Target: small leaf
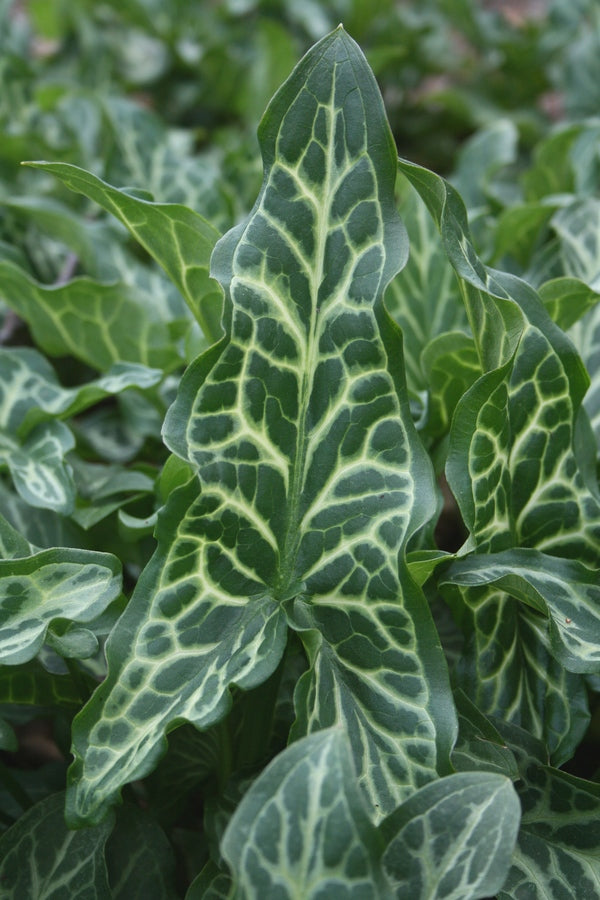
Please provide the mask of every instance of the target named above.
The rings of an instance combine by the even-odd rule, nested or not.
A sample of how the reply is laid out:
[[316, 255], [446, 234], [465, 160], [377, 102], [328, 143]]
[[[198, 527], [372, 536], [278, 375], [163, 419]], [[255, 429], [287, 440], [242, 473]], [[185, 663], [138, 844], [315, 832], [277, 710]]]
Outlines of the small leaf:
[[109, 821], [100, 826], [75, 832], [68, 830], [64, 822], [64, 794], [55, 794], [40, 802], [23, 814], [0, 838], [0, 883], [5, 900], [22, 900], [26, 898], [45, 898], [67, 896], [73, 900], [112, 900], [102, 851], [113, 824]]
[[41, 552], [24, 559], [0, 561], [0, 661], [6, 665], [15, 665], [32, 659], [43, 644], [47, 629], [54, 619], [65, 618], [77, 622], [89, 622], [98, 617], [121, 592], [120, 566], [116, 558], [108, 554], [80, 550], [58, 549]]
[[383, 865], [395, 889], [395, 897], [418, 900], [475, 900], [493, 895], [502, 887], [509, 869], [519, 827], [520, 811], [519, 802], [511, 781], [502, 775], [480, 772], [452, 774], [421, 788], [380, 826], [388, 845], [383, 857]]
[[75, 499], [75, 488], [72, 476], [72, 468], [64, 461], [65, 454], [74, 448], [75, 440], [69, 428], [61, 421], [48, 421], [36, 425], [21, 443], [4, 435], [0, 435], [0, 465], [5, 464], [10, 471], [15, 487], [24, 500], [31, 506], [50, 509], [65, 515], [72, 510]]
[[222, 842], [222, 853], [232, 869], [236, 896], [257, 899], [277, 894], [282, 898], [342, 897], [352, 894], [366, 898], [388, 897], [386, 882], [380, 870], [380, 858], [383, 845], [376, 829], [371, 823], [359, 792], [346, 738], [341, 729], [326, 729], [294, 743], [272, 761], [244, 796], [229, 824]]
[[35, 552], [36, 548], [14, 528], [4, 516], [0, 514], [0, 559], [9, 559], [25, 557], [31, 555]]
[[591, 289], [585, 282], [573, 277], [558, 277], [543, 284], [539, 289], [539, 295], [552, 318], [563, 330], [568, 330], [590, 310], [596, 306], [600, 300], [600, 292]]

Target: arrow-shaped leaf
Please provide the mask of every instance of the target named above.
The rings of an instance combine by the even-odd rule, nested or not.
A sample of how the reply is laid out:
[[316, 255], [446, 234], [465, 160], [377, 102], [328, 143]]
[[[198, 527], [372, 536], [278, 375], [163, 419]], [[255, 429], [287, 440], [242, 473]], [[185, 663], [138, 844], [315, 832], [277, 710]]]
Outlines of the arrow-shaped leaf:
[[75, 724], [69, 812], [73, 821], [98, 818], [125, 781], [149, 772], [165, 745], [164, 731], [185, 719], [204, 729], [227, 712], [230, 683], [249, 688], [264, 681], [278, 664], [285, 644], [287, 619], [305, 638], [312, 665], [299, 705], [298, 734], [341, 721], [351, 734], [360, 782], [377, 818], [391, 810], [406, 793], [447, 766], [455, 722], [442, 653], [426, 603], [408, 576], [402, 557], [407, 540], [434, 512], [433, 478], [428, 460], [415, 435], [401, 373], [401, 337], [381, 303], [384, 287], [405, 259], [405, 241], [394, 206], [395, 152], [374, 78], [357, 46], [338, 28], [307, 55], [271, 103], [259, 129], [266, 179], [250, 219], [225, 236], [214, 251], [213, 269], [226, 290], [225, 337], [189, 367], [163, 430], [169, 447], [197, 467], [199, 477], [172, 495], [158, 526], [159, 548], [108, 645], [109, 676]]

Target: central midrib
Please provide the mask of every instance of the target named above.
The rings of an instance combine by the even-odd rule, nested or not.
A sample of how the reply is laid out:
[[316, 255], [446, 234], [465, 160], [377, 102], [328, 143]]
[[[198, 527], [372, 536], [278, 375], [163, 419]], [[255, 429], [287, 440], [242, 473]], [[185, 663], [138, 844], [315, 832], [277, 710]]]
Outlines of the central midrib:
[[287, 504], [285, 534], [280, 562], [277, 592], [279, 599], [287, 599], [300, 588], [294, 580], [296, 558], [300, 543], [300, 502], [305, 471], [308, 446], [307, 421], [313, 385], [316, 359], [318, 355], [318, 309], [317, 305], [319, 289], [323, 279], [325, 250], [328, 234], [328, 224], [330, 216], [332, 172], [334, 160], [335, 109], [333, 99], [335, 91], [336, 63], [332, 79], [326, 154], [326, 174], [322, 193], [323, 202], [316, 208], [316, 229], [317, 235], [314, 267], [312, 274], [310, 291], [311, 301], [311, 317], [307, 343], [306, 364], [303, 372], [300, 391], [298, 425], [296, 448], [292, 469]]

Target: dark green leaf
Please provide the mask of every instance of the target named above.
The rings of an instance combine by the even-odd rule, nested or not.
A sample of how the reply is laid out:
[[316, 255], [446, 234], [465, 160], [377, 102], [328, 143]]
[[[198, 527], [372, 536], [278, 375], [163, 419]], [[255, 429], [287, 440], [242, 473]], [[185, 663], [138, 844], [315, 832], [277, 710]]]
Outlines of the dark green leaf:
[[282, 898], [339, 898], [355, 894], [366, 899], [388, 897], [386, 881], [380, 869], [380, 860], [383, 844], [376, 829], [371, 823], [358, 788], [347, 742], [342, 729], [326, 729], [292, 744], [269, 765], [245, 795], [230, 822], [222, 842], [222, 851], [233, 872], [235, 896], [257, 899], [276, 895]]
[[484, 772], [454, 774], [438, 780], [420, 789], [383, 823], [381, 829], [387, 845], [382, 862], [398, 898], [470, 900], [489, 897], [501, 888], [507, 876], [519, 828], [520, 810], [518, 798], [510, 780], [501, 775]]
[[42, 900], [63, 896], [75, 900], [111, 900], [103, 852], [112, 825], [110, 821], [98, 827], [77, 831], [68, 831], [64, 821], [64, 794], [55, 794], [38, 803], [23, 815], [0, 839], [0, 884], [5, 900], [22, 900], [27, 897]]

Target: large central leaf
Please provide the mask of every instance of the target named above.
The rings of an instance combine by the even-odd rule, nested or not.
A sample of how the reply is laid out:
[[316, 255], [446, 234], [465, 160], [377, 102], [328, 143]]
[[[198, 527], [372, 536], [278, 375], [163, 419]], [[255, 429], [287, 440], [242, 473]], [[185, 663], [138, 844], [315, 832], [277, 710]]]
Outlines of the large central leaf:
[[159, 524], [159, 546], [108, 646], [109, 676], [75, 725], [70, 812], [73, 820], [98, 818], [123, 783], [149, 771], [165, 744], [165, 732], [184, 719], [206, 728], [227, 712], [231, 683], [247, 689], [268, 677], [282, 657], [288, 623], [302, 634], [311, 665], [298, 693], [297, 734], [341, 722], [350, 734], [359, 778], [376, 818], [392, 810], [410, 789], [425, 783], [446, 766], [454, 723], [440, 647], [423, 597], [405, 573], [404, 546], [412, 534], [433, 514], [433, 475], [412, 426], [403, 378], [401, 335], [382, 306], [383, 289], [406, 260], [406, 239], [394, 207], [395, 151], [375, 81], [357, 46], [338, 28], [307, 55], [271, 103], [259, 130], [266, 180], [250, 218], [219, 241], [211, 267], [225, 289], [224, 338], [190, 366], [165, 425], [165, 438], [170, 448], [196, 466], [199, 476], [171, 497]]

